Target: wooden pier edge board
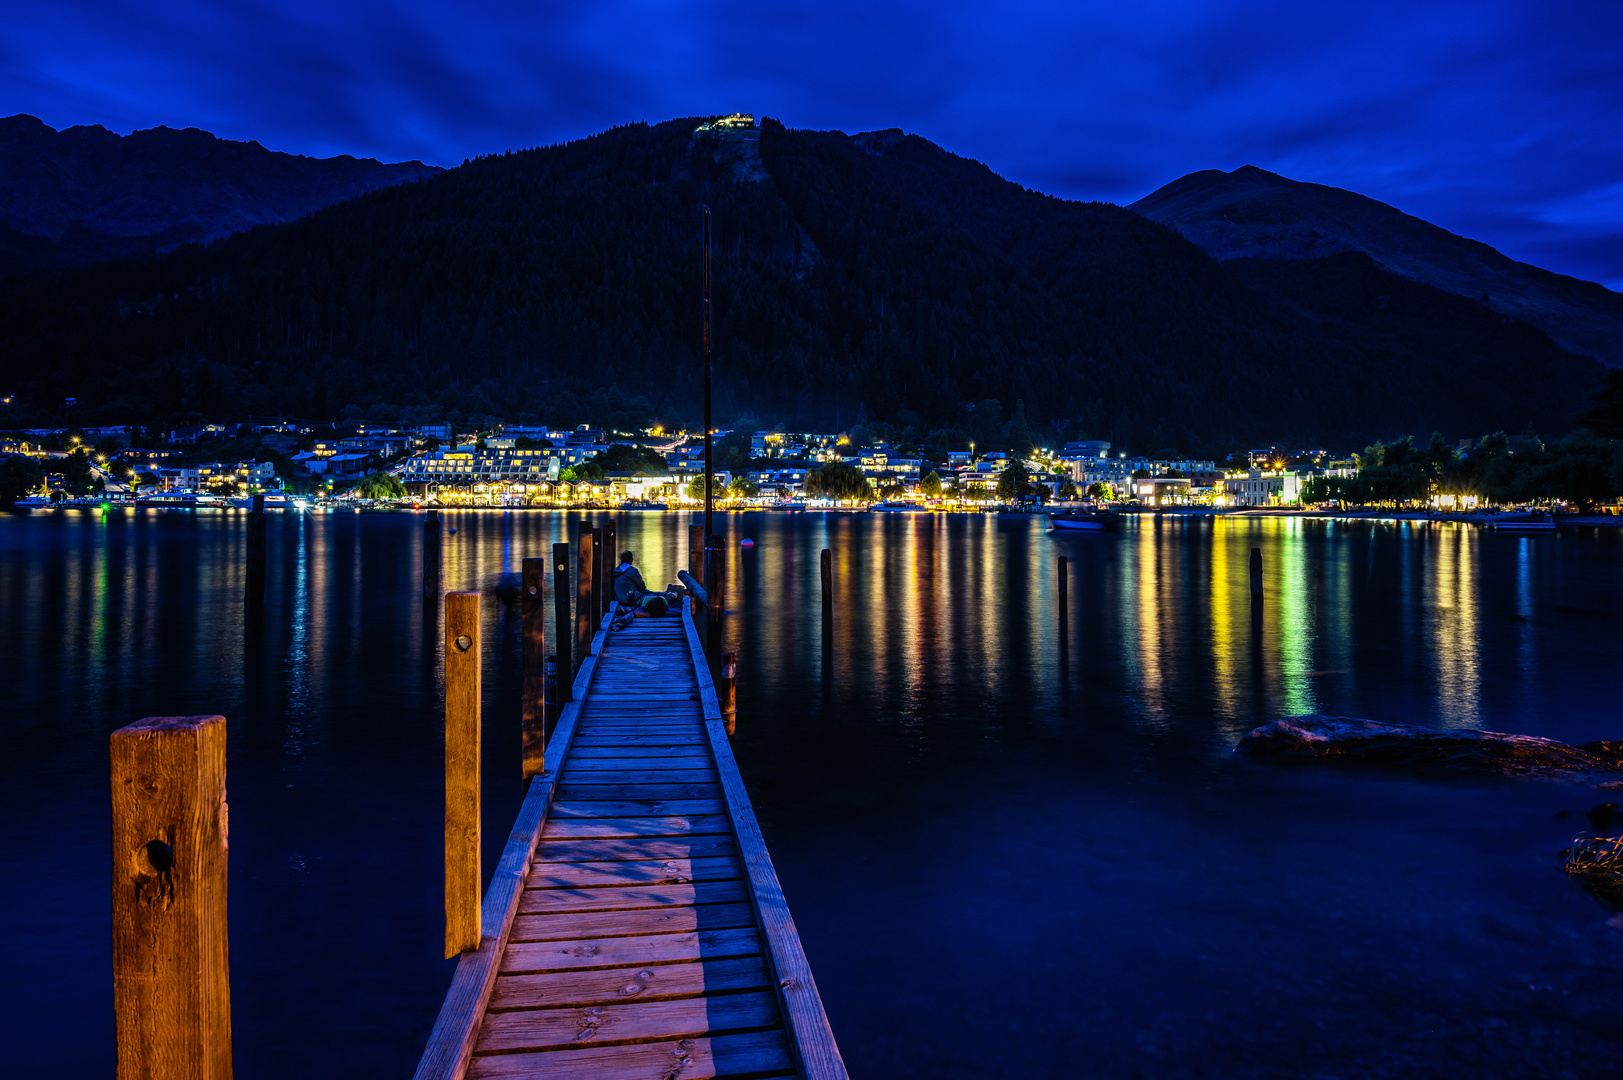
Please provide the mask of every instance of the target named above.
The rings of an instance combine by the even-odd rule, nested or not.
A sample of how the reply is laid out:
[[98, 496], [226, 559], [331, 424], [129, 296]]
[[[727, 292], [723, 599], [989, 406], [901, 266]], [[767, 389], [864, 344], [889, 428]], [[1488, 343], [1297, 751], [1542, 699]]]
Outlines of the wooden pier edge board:
[[545, 771], [533, 778], [481, 907], [481, 942], [478, 949], [461, 957], [415, 1075], [415, 1080], [461, 1080], [468, 1069], [527, 877], [584, 702], [593, 680], [610, 621], [606, 615], [573, 681], [573, 700], [563, 707], [547, 749]]
[[736, 841], [761, 932], [765, 939], [779, 1003], [795, 1062], [805, 1080], [848, 1080], [848, 1075], [828, 1021], [812, 973], [736, 763], [709, 667], [693, 622], [685, 614], [682, 618], [699, 688], [704, 723]]

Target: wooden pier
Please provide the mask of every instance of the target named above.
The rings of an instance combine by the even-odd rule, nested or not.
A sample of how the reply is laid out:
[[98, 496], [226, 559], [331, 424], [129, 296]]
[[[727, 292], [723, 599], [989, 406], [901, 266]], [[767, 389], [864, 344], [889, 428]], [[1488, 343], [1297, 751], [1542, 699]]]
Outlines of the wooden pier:
[[600, 1080], [700, 1080], [713, 1077], [802, 1077], [806, 1080], [845, 1080], [847, 1075], [732, 753], [720, 703], [693, 623], [686, 612], [612, 629], [604, 617], [545, 750], [545, 770], [534, 778], [480, 912], [480, 946], [464, 954], [416, 1075], [419, 1080], [532, 1076]]

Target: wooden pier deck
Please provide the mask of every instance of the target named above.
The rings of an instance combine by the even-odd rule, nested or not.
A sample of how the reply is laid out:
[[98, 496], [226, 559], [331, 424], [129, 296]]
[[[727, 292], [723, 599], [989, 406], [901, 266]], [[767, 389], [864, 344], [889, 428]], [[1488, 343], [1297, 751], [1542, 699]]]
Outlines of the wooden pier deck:
[[463, 956], [417, 1073], [418, 1079], [539, 1077], [602, 1080], [700, 1080], [712, 1077], [802, 1077], [806, 1080], [845, 1080], [845, 1070], [736, 765], [695, 628], [686, 616], [634, 620], [624, 629], [599, 631], [547, 748], [547, 771], [534, 779], [483, 905], [480, 948]]

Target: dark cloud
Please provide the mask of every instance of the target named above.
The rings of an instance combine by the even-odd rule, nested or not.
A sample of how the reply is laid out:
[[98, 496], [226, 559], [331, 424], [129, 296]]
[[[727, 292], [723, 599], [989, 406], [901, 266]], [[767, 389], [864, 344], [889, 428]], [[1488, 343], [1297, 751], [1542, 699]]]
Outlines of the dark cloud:
[[1013, 180], [1063, 196], [1127, 202], [1188, 171], [1253, 164], [1301, 179], [1352, 188], [1551, 268], [1623, 286], [1623, 272], [1608, 246], [1623, 228], [1623, 6], [1609, 0], [1368, 0], [1357, 5], [1316, 5], [1274, 0], [1142, 0], [1138, 3], [738, 2], [463, 2], [136, 3], [132, 0], [14, 0], [0, 29], [0, 99], [57, 126], [100, 122], [115, 130], [188, 124], [284, 150], [453, 163], [471, 155], [577, 137], [625, 121], [748, 108], [796, 126], [861, 130], [901, 126], [984, 162]]

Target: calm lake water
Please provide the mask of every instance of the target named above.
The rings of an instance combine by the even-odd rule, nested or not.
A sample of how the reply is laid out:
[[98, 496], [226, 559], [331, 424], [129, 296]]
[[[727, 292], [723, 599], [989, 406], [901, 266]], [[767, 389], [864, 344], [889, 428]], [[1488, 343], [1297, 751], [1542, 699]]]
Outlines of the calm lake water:
[[[1462, 526], [1274, 519], [1142, 519], [1119, 535], [1054, 535], [1035, 517], [727, 515], [736, 603], [726, 634], [740, 654], [738, 757], [853, 1077], [1615, 1077], [1623, 1047], [1623, 937], [1595, 902], [1566, 884], [1557, 855], [1605, 793], [1551, 784], [1425, 779], [1243, 761], [1230, 752], [1245, 730], [1281, 715], [1318, 712], [1440, 727], [1482, 727], [1578, 741], [1623, 737], [1623, 543], [1615, 531], [1518, 538]], [[8, 1077], [110, 1077], [113, 1059], [109, 913], [108, 733], [140, 716], [220, 712], [229, 718], [231, 969], [237, 1077], [409, 1077], [453, 970], [440, 956], [441, 750], [438, 624], [416, 595], [421, 518], [407, 514], [271, 515], [268, 602], [261, 629], [245, 630], [241, 600], [242, 514], [74, 511], [0, 515], [0, 730], [6, 747], [0, 843], [0, 1013]], [[486, 874], [518, 806], [519, 622], [494, 587], [574, 524], [571, 514], [447, 513], [444, 587], [485, 590]], [[685, 565], [686, 516], [627, 513], [618, 527], [655, 584]], [[839, 609], [830, 652], [820, 635], [818, 552], [833, 548]], [[1263, 549], [1268, 602], [1253, 623], [1245, 567], [1251, 546]], [[1062, 615], [1054, 589], [1056, 556], [1070, 558], [1070, 601]]]

